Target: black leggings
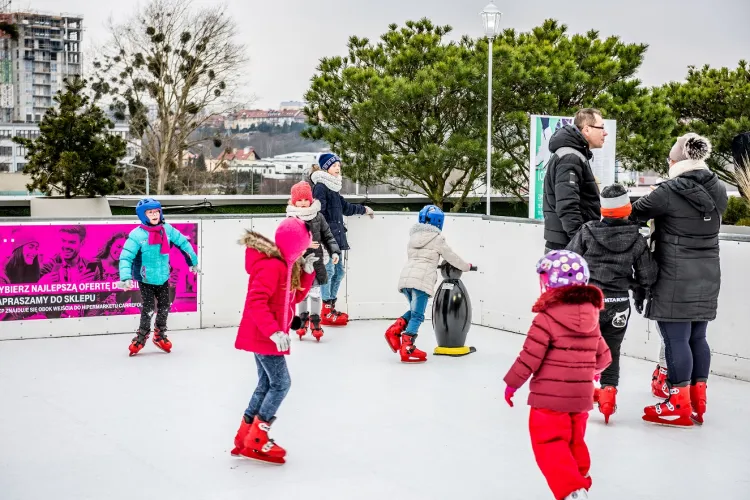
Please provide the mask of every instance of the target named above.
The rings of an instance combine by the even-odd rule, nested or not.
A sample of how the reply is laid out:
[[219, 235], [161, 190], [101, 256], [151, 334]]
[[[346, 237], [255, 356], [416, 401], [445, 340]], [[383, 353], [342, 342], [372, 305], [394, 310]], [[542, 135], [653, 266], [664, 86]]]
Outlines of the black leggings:
[[707, 380], [710, 370], [711, 352], [706, 338], [707, 322], [703, 321], [695, 322], [667, 322], [657, 321], [659, 330], [664, 342], [669, 384], [673, 386], [684, 386], [689, 384]]
[[169, 281], [161, 285], [152, 285], [144, 283], [139, 283], [142, 299], [140, 323], [139, 329], [141, 333], [146, 333], [150, 332], [151, 326], [151, 320], [156, 308], [156, 314], [155, 327], [164, 333], [167, 329], [167, 318], [171, 307]]

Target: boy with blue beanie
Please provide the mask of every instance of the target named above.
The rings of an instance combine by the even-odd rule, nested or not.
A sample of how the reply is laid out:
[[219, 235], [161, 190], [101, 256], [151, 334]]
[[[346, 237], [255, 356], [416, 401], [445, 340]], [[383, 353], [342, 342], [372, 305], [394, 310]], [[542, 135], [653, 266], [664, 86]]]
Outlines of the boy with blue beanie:
[[136, 336], [129, 347], [130, 356], [136, 355], [144, 346], [149, 337], [151, 326], [151, 319], [156, 308], [156, 316], [153, 342], [160, 349], [167, 353], [171, 351], [172, 345], [165, 333], [167, 329], [167, 319], [171, 304], [169, 297], [169, 282], [170, 268], [169, 255], [171, 246], [176, 245], [190, 263], [190, 272], [199, 273], [198, 258], [186, 237], [164, 220], [161, 204], [152, 198], [145, 198], [137, 204], [136, 213], [142, 224], [131, 231], [120, 256], [119, 271], [123, 290], [127, 291], [134, 288], [134, 281], [138, 281], [142, 299], [140, 324]]
[[[323, 153], [318, 160], [318, 165], [313, 167], [310, 177], [310, 181], [313, 186], [313, 197], [320, 202], [321, 207], [320, 212], [328, 224], [337, 244], [341, 251], [345, 252], [350, 249], [347, 239], [343, 216], [367, 215], [373, 218], [374, 214], [373, 210], [366, 206], [347, 202], [340, 193], [342, 187], [341, 164], [340, 157], [332, 153]], [[333, 259], [324, 260], [329, 283], [321, 285], [321, 291], [323, 306], [321, 324], [325, 326], [346, 326], [348, 322], [348, 314], [336, 310], [337, 294], [345, 272], [345, 259], [341, 259], [334, 264]]]

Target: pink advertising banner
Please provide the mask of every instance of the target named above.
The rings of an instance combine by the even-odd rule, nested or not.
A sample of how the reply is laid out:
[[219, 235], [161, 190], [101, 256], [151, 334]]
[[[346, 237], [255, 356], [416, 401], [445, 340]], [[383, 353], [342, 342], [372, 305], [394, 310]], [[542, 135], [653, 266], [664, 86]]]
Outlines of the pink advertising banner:
[[[126, 292], [115, 286], [119, 281], [119, 257], [129, 233], [138, 224], [91, 224], [70, 225], [0, 225], [0, 321], [8, 321], [140, 314], [141, 294], [137, 288]], [[197, 277], [189, 271], [189, 261], [176, 246], [172, 246], [170, 254], [170, 287], [171, 312], [197, 312]], [[172, 226], [186, 236], [197, 253], [198, 246], [198, 223], [172, 224]]]

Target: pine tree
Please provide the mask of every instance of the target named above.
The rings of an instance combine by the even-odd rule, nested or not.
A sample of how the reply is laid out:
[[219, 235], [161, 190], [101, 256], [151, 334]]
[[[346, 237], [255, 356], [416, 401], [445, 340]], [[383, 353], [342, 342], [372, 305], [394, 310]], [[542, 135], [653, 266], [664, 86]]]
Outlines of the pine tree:
[[115, 125], [84, 93], [87, 81], [76, 77], [64, 81], [64, 90], [59, 91], [54, 98], [57, 105], [46, 112], [39, 126], [40, 134], [37, 139], [13, 138], [14, 142], [26, 148], [28, 161], [23, 171], [33, 179], [27, 186], [28, 191], [39, 190], [48, 196], [58, 192], [68, 198], [76, 196], [103, 196], [114, 193], [122, 183], [120, 174], [116, 169], [118, 161], [126, 155], [126, 140], [109, 132]]

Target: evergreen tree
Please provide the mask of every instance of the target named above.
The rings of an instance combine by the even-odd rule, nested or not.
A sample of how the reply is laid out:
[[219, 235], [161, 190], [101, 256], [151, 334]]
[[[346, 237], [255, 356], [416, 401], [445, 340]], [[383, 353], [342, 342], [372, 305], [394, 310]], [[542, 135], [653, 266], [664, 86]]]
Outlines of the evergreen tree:
[[23, 172], [31, 176], [32, 182], [26, 186], [29, 191], [39, 190], [45, 194], [61, 193], [67, 198], [78, 196], [104, 196], [114, 193], [122, 183], [121, 176], [116, 169], [118, 161], [126, 155], [126, 140], [109, 132], [115, 125], [84, 93], [87, 81], [76, 77], [64, 81], [64, 90], [59, 91], [53, 99], [57, 105], [46, 112], [39, 126], [40, 134], [37, 139], [13, 138], [14, 142], [26, 148], [28, 161]]

